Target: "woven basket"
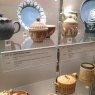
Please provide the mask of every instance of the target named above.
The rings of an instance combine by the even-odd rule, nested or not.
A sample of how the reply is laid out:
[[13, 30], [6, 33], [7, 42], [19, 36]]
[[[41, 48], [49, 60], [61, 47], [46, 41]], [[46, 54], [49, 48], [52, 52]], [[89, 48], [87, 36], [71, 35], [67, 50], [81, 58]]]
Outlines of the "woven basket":
[[56, 91], [62, 94], [66, 95], [71, 94], [75, 92], [76, 83], [68, 85], [62, 85], [56, 84]]
[[[65, 76], [66, 76], [68, 81], [73, 79], [74, 80], [70, 83], [67, 83], [66, 81], [66, 84], [63, 78], [63, 82], [60, 82], [58, 79], [58, 77], [55, 83], [56, 84], [55, 88], [56, 86], [56, 91], [62, 94], [66, 95], [71, 94], [75, 92], [76, 83], [77, 77], [76, 78], [75, 73], [71, 75], [67, 75], [59, 76], [59, 78], [61, 78]], [[69, 78], [69, 76], [70, 76], [70, 77]], [[70, 78], [72, 79], [69, 79]]]
[[95, 79], [94, 72], [95, 74], [95, 68], [93, 64], [89, 63], [82, 63], [80, 67], [80, 73], [79, 77], [80, 81], [87, 83], [90, 83], [94, 81]]

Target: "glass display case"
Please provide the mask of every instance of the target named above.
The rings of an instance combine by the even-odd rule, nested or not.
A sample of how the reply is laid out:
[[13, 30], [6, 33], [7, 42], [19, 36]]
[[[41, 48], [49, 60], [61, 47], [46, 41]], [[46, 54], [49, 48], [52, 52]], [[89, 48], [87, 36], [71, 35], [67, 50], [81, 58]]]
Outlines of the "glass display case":
[[[6, 23], [11, 20], [11, 26], [9, 25], [10, 24], [6, 25], [11, 27], [5, 27], [5, 31], [8, 31], [8, 29], [13, 29], [12, 32], [19, 30], [17, 33], [12, 33], [10, 38], [3, 37], [3, 40], [0, 38], [0, 72], [0, 91], [6, 90], [5, 92], [9, 91], [10, 93], [9, 89], [13, 89], [14, 91], [19, 90], [28, 92], [28, 94], [41, 95], [62, 95], [60, 94], [67, 95], [94, 95], [95, 93], [94, 88], [95, 90], [95, 82], [87, 84], [83, 83], [79, 80], [79, 77], [77, 78], [73, 78], [71, 74], [74, 73], [78, 73], [78, 77], [80, 72], [79, 73], [81, 63], [85, 62], [94, 63], [95, 43], [94, 33], [88, 32], [86, 34], [85, 24], [83, 21], [82, 17], [84, 17], [82, 12], [80, 12], [84, 10], [83, 0], [75, 1], [77, 0], [21, 0], [0, 0], [0, 26], [2, 26], [2, 22]], [[60, 81], [58, 85], [58, 77], [64, 75], [65, 75], [65, 78], [70, 81], [70, 78], [73, 80], [75, 81], [74, 85], [69, 89], [67, 86], [63, 88], [60, 90], [61, 86], [57, 86], [60, 84]], [[14, 26], [15, 21], [20, 24]], [[1, 28], [0, 33], [1, 31], [3, 35], [3, 29]], [[67, 92], [65, 93], [64, 94], [64, 88]], [[91, 2], [91, 3], [95, 1], [91, 0]], [[20, 30], [16, 28], [18, 28], [19, 25]], [[66, 82], [68, 86], [68, 84], [70, 82]], [[90, 29], [92, 26], [89, 25]], [[90, 0], [88, 0], [87, 5]], [[59, 92], [63, 91], [62, 93]], [[71, 93], [68, 92], [71, 91]]]
[[[90, 26], [85, 24], [88, 21], [92, 19], [93, 23], [94, 21], [94, 16], [89, 16], [92, 14], [90, 14], [91, 12], [90, 11], [94, 9], [94, 7], [89, 5], [93, 2], [95, 1], [91, 0], [89, 2], [86, 0], [82, 0], [77, 3], [78, 2], [74, 0], [70, 1], [66, 0], [62, 0], [60, 4], [61, 5], [60, 10], [60, 23], [61, 23], [59, 27], [61, 28], [59, 28], [61, 32], [60, 35], [60, 44], [76, 43], [80, 43], [84, 42], [93, 41], [95, 40], [95, 36], [94, 29], [95, 28], [91, 29], [90, 30]], [[74, 25], [76, 25], [77, 24], [76, 28], [75, 30]], [[86, 9], [87, 11], [87, 12], [85, 11]], [[89, 22], [90, 24], [92, 23], [90, 22]], [[93, 27], [95, 26], [91, 26]], [[93, 13], [94, 15], [94, 12]], [[74, 19], [71, 19], [72, 18]]]
[[[35, 48], [53, 46], [57, 46], [62, 44], [66, 44], [70, 43], [71, 44], [76, 43], [80, 43], [85, 42], [94, 41], [94, 33], [90, 32], [92, 33], [85, 32], [85, 25], [82, 20], [84, 19], [82, 13], [84, 9], [84, 5], [81, 4], [84, 2], [83, 0], [78, 3], [74, 0], [72, 2], [68, 3], [68, 1], [64, 0], [58, 1], [60, 0], [50, 0], [47, 6], [42, 2], [46, 2], [45, 1], [33, 0], [35, 1], [29, 0], [20, 1], [22, 0], [14, 1], [9, 2], [11, 3], [6, 3], [9, 1], [2, 0], [0, 6], [0, 13], [2, 17], [0, 17], [2, 19], [6, 17], [7, 18], [9, 18], [6, 20], [12, 20], [12, 22], [17, 21], [20, 23], [21, 27], [19, 32], [10, 35], [13, 35], [8, 39], [2, 40], [1, 38], [0, 43], [0, 52], [4, 51], [19, 50]], [[29, 29], [30, 27], [36, 19], [38, 17], [40, 17], [41, 23], [47, 24], [46, 25], [49, 31], [53, 31], [52, 32], [48, 34], [48, 31], [47, 32], [47, 37], [44, 36], [45, 40], [44, 38], [42, 42], [37, 42], [33, 41], [34, 38], [30, 36]], [[74, 32], [72, 28], [71, 30], [73, 32], [66, 32], [64, 29], [65, 24], [71, 23], [72, 19], [69, 18], [70, 22], [69, 23], [67, 17], [66, 12], [74, 16], [72, 17], [76, 16], [75, 19], [73, 19], [77, 25], [77, 26]], [[18, 25], [15, 25], [14, 28], [17, 28], [13, 30], [16, 31], [18, 27]], [[89, 3], [91, 3], [94, 1], [92, 0], [90, 1], [93, 1]], [[2, 34], [4, 33], [3, 31]], [[74, 23], [73, 21], [72, 23]], [[87, 3], [88, 5], [88, 2]], [[6, 10], [7, 9], [9, 10]]]
[[[26, 0], [22, 1], [24, 0], [13, 1], [9, 1], [11, 3], [7, 3], [9, 2], [4, 0], [1, 0], [0, 7], [0, 14], [3, 14], [2, 18], [0, 19], [7, 18], [12, 20], [12, 22], [17, 21], [19, 22], [21, 26], [20, 27], [20, 31], [17, 33], [16, 33], [9, 38], [10, 39], [0, 40], [1, 48], [0, 52], [1, 51], [7, 51], [16, 50], [27, 49], [43, 47], [54, 46], [58, 45], [58, 28], [59, 12], [59, 1], [55, 1], [53, 0], [53, 1], [51, 0], [49, 1], [47, 6], [43, 3], [48, 1], [46, 1], [40, 0], [42, 1], [36, 0]], [[30, 26], [32, 25], [35, 20], [36, 22], [36, 18], [39, 17], [40, 17], [40, 21], [45, 24], [49, 31], [50, 32], [46, 31], [47, 33], [46, 35], [46, 33], [44, 34], [45, 38], [43, 41], [39, 42], [36, 42], [31, 39], [35, 37], [33, 37], [31, 38], [29, 31]], [[15, 31], [17, 30], [18, 25], [13, 26], [16, 28]], [[39, 27], [41, 27], [40, 25]], [[37, 31], [39, 31], [38, 29]], [[39, 37], [38, 35], [37, 37]], [[6, 10], [7, 9], [9, 10]]]

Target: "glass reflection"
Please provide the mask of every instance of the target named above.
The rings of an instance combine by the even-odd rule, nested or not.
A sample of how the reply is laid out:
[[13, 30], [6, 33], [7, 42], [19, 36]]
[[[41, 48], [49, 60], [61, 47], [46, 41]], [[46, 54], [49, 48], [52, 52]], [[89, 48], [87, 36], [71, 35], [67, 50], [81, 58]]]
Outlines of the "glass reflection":
[[30, 38], [32, 37], [27, 37], [23, 42], [21, 45], [21, 49], [36, 48], [39, 47], [52, 46], [54, 45], [54, 43], [52, 39], [48, 38], [47, 38], [42, 42], [32, 42], [34, 41]]

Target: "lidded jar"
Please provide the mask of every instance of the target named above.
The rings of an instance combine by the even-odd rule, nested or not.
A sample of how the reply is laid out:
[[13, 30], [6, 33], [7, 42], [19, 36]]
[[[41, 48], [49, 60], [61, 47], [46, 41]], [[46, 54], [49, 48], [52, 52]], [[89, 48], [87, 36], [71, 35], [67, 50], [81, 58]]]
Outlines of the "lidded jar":
[[78, 23], [76, 19], [73, 19], [75, 18], [71, 15], [72, 16], [69, 16], [64, 20], [63, 25], [63, 29], [62, 33], [63, 37], [68, 38], [68, 37], [72, 38], [76, 37], [78, 30]]
[[30, 26], [29, 30], [29, 34], [31, 38], [32, 38], [34, 42], [42, 42], [46, 37], [46, 36], [48, 29], [46, 25], [44, 23], [40, 22], [40, 18], [37, 18], [35, 22]]
[[67, 75], [67, 74], [59, 76], [57, 79], [56, 83], [55, 81], [56, 87], [56, 91], [62, 94], [67, 95], [71, 94], [75, 92], [76, 83], [77, 79], [77, 75], [78, 74], [74, 73], [71, 75]]
[[80, 81], [84, 82], [85, 83], [92, 83], [95, 79], [95, 73], [94, 75], [95, 71], [95, 66], [91, 63], [90, 63], [84, 62], [86, 63], [82, 63], [80, 67], [80, 73], [79, 77]]

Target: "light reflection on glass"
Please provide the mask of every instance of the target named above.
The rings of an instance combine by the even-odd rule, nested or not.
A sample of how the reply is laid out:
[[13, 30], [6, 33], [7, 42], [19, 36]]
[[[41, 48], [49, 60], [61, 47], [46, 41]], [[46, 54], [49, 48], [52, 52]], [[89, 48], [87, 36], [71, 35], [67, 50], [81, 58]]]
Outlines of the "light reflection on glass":
[[64, 13], [67, 17], [68, 15], [68, 13], [72, 11], [72, 6], [69, 6], [65, 8]]

